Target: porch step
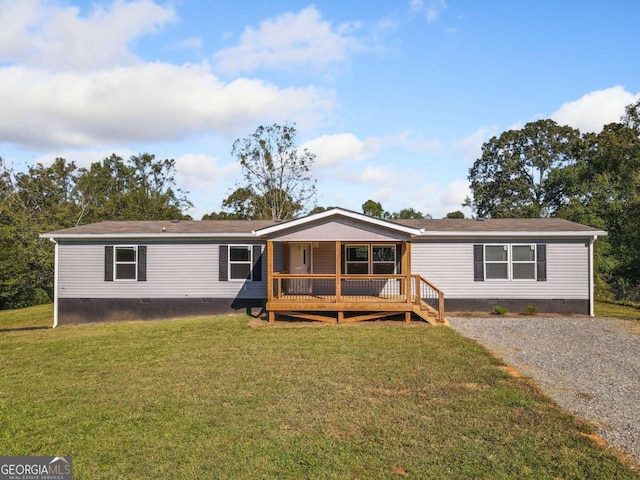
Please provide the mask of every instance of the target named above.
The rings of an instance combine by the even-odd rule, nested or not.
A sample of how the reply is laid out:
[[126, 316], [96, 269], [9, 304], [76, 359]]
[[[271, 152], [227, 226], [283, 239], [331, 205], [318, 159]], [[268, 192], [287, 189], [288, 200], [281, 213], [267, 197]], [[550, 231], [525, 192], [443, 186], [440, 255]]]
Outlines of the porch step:
[[447, 326], [448, 324], [446, 318], [440, 319], [439, 316], [438, 311], [423, 301], [419, 305], [417, 304], [413, 306], [413, 312], [418, 316], [430, 324], [434, 326]]

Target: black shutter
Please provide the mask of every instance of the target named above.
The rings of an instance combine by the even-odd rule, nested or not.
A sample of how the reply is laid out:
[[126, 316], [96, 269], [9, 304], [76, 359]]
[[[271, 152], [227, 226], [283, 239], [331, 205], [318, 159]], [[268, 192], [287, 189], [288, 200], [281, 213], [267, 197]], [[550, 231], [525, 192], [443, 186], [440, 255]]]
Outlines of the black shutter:
[[401, 268], [402, 262], [402, 244], [396, 244], [395, 248], [396, 262], [396, 274], [402, 274], [402, 266]]
[[261, 245], [253, 245], [252, 250], [253, 261], [252, 280], [255, 281], [262, 281], [262, 249]]
[[341, 248], [341, 274], [345, 275], [346, 271], [346, 250], [347, 246], [343, 244]]
[[147, 246], [138, 246], [137, 251], [138, 255], [137, 274], [137, 281], [143, 282], [147, 280], [146, 276], [147, 258]]
[[113, 263], [114, 247], [112, 246], [105, 246], [104, 265], [104, 281], [113, 281], [113, 271], [114, 261]]
[[228, 245], [219, 245], [219, 281], [228, 281]]
[[546, 256], [546, 244], [537, 244], [537, 281], [547, 281], [547, 272], [546, 263], [547, 265]]
[[483, 245], [473, 245], [474, 253], [474, 281], [484, 281], [484, 261], [483, 257], [484, 251]]

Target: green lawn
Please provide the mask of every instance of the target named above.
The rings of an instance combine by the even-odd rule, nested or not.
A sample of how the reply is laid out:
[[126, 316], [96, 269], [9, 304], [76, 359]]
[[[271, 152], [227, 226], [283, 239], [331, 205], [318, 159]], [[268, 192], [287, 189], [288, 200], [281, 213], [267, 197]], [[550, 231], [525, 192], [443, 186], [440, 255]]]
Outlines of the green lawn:
[[635, 308], [626, 306], [619, 305], [611, 303], [599, 302], [595, 302], [595, 307], [596, 315], [600, 317], [617, 317], [635, 319], [640, 319], [640, 309]]
[[2, 455], [72, 455], [75, 479], [313, 478], [330, 479], [438, 478], [545, 479], [629, 479], [638, 477], [612, 455], [582, 434], [593, 430], [556, 406], [526, 379], [511, 377], [487, 351], [447, 328], [379, 322], [369, 324], [336, 326], [287, 324], [274, 327], [251, 327], [249, 316], [226, 317], [84, 326], [0, 333], [0, 451]]
[[0, 329], [13, 328], [51, 327], [53, 324], [53, 304], [45, 304], [21, 309], [9, 310], [0, 310]]

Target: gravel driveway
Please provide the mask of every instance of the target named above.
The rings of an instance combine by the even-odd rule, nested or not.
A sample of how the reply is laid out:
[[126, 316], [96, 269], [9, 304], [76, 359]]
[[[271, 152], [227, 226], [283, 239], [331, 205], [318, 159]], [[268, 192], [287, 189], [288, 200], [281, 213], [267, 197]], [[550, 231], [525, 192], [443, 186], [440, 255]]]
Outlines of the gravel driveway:
[[533, 378], [556, 402], [584, 419], [595, 423], [599, 433], [610, 445], [621, 448], [640, 463], [640, 321], [584, 317], [526, 317], [504, 318], [500, 317], [480, 318], [454, 317], [448, 319], [452, 328], [463, 335], [476, 340], [524, 375]]

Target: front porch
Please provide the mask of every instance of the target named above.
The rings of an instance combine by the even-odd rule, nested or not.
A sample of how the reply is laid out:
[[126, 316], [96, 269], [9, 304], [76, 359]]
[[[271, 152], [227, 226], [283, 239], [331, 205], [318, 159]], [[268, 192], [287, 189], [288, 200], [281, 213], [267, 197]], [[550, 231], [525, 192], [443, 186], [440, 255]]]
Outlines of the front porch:
[[[402, 315], [406, 322], [410, 322], [413, 315], [433, 325], [446, 325], [443, 292], [422, 277], [411, 273], [411, 243], [407, 241], [366, 243], [362, 242], [281, 242], [267, 241], [267, 301], [266, 308], [270, 322], [274, 322], [277, 315], [308, 320], [339, 323], [373, 320]], [[373, 258], [375, 253], [380, 261], [363, 259], [367, 255]], [[317, 270], [331, 271], [326, 273], [316, 273]], [[371, 273], [386, 270], [392, 273]], [[350, 273], [354, 271], [366, 271], [367, 273]]]

